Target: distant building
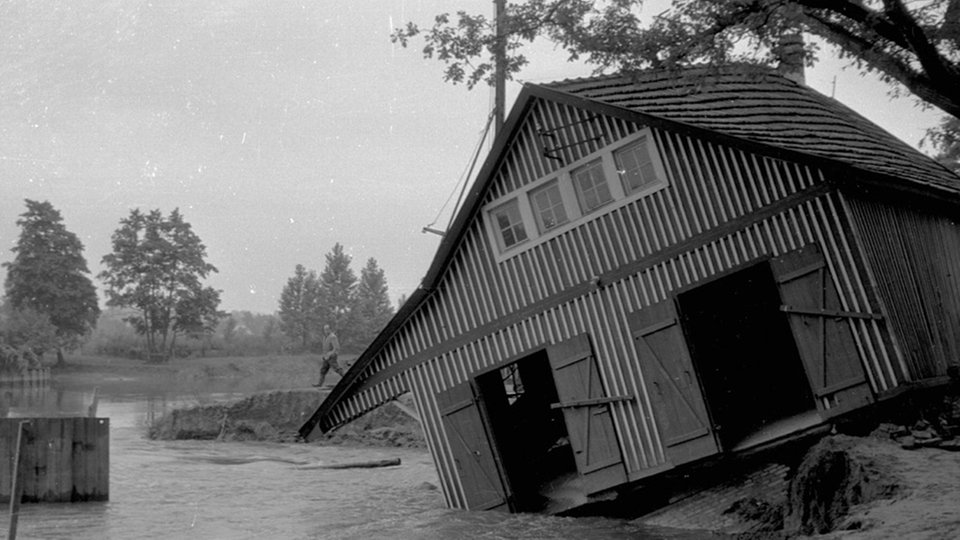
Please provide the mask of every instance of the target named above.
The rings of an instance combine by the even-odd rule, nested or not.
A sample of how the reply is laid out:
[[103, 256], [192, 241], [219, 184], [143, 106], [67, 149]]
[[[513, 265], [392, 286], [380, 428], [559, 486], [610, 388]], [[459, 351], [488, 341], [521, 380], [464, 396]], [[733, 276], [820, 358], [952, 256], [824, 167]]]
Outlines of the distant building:
[[304, 436], [331, 430], [407, 391], [414, 395], [447, 502], [455, 508], [555, 512], [720, 453], [736, 452], [826, 424], [838, 415], [893, 396], [921, 382], [939, 380], [960, 357], [960, 269], [960, 178], [842, 105], [773, 71], [734, 67], [584, 79], [526, 86], [422, 284], [301, 430]]

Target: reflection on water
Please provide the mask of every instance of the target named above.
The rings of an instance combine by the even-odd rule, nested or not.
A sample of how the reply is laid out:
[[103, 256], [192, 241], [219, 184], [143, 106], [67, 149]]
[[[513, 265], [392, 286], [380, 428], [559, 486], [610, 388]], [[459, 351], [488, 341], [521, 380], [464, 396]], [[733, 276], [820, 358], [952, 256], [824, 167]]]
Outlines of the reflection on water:
[[[143, 438], [146, 422], [177, 406], [230, 399], [236, 395], [113, 395], [100, 393], [98, 397], [98, 415], [111, 421], [110, 502], [94, 503], [24, 505], [21, 509], [18, 539], [61, 539], [201, 538], [206, 539], [265, 538], [375, 539], [380, 538], [433, 539], [466, 538], [593, 538], [598, 539], [661, 538], [625, 522], [598, 518], [580, 519], [484, 512], [466, 512], [446, 510], [429, 454], [424, 450], [326, 447], [298, 444], [197, 441], [153, 441]], [[84, 414], [94, 398], [93, 391], [51, 387], [41, 388], [0, 388], [5, 413], [16, 417]], [[338, 470], [310, 468], [304, 464], [327, 464], [401, 458], [401, 467]], [[0, 526], [7, 528], [5, 511]]]

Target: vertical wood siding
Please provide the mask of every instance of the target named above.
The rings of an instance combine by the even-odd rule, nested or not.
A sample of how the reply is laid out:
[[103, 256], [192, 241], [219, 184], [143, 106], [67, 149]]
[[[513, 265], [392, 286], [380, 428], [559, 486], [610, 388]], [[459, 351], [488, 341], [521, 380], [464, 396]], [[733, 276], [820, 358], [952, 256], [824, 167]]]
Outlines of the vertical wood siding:
[[960, 251], [960, 224], [947, 216], [924, 213], [912, 209], [896, 207], [887, 203], [851, 197], [845, 200], [864, 244], [867, 257], [884, 301], [890, 309], [890, 321], [894, 328], [905, 362], [904, 369], [912, 380], [945, 375], [947, 365], [960, 359]]
[[[779, 255], [811, 243], [820, 244], [845, 311], [881, 311], [864, 275], [863, 260], [847, 230], [840, 195], [830, 192], [804, 200], [764, 219], [751, 219], [752, 212], [824, 183], [821, 171], [654, 129], [653, 135], [669, 180], [669, 187], [627, 204], [497, 264], [480, 218], [470, 224], [445, 274], [428, 299], [363, 374], [365, 378], [413, 357], [423, 361], [341, 402], [331, 414], [338, 425], [406, 391], [413, 391], [448, 505], [463, 508], [464, 498], [434, 395], [468, 380], [475, 373], [586, 332], [592, 336], [599, 370], [610, 395], [634, 395], [637, 399], [610, 404], [627, 470], [633, 479], [642, 477], [644, 470], [665, 463], [664, 452], [627, 320], [627, 314], [667, 298], [671, 292], [760, 257]], [[537, 130], [569, 125], [557, 131], [556, 146], [573, 144], [561, 152], [565, 164], [577, 160], [644, 127], [607, 116], [588, 120], [590, 113], [554, 103], [538, 102], [519, 129], [520, 135], [504, 158], [484, 200], [485, 204], [558, 170], [564, 164], [543, 157]], [[883, 324], [867, 318], [849, 322], [872, 389], [878, 393], [894, 386], [903, 378]], [[512, 315], [588, 282], [730, 223], [745, 223], [671, 258], [654, 262], [576, 297], [517, 320]], [[460, 336], [479, 330], [473, 340], [464, 343]], [[572, 144], [598, 135], [600, 140]]]

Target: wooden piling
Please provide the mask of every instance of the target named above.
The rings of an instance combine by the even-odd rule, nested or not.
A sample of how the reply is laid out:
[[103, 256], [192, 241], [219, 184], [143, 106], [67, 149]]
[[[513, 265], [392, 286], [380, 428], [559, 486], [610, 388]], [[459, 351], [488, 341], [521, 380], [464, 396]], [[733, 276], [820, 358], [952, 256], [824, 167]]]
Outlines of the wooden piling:
[[[30, 419], [31, 428], [25, 435], [20, 459], [23, 467], [21, 502], [61, 502], [106, 501], [109, 497], [109, 420], [105, 418], [71, 417]], [[0, 462], [12, 463], [14, 459], [14, 441], [19, 419], [0, 419]], [[12, 483], [12, 469], [0, 466], [0, 502], [10, 502], [12, 493], [8, 488]]]
[[22, 489], [22, 479], [24, 467], [23, 457], [26, 439], [25, 435], [28, 429], [29, 421], [20, 421], [17, 430], [17, 441], [12, 465], [10, 469], [11, 482], [10, 483], [10, 493], [13, 495], [9, 498], [10, 502], [9, 519], [8, 540], [16, 540], [19, 513]]

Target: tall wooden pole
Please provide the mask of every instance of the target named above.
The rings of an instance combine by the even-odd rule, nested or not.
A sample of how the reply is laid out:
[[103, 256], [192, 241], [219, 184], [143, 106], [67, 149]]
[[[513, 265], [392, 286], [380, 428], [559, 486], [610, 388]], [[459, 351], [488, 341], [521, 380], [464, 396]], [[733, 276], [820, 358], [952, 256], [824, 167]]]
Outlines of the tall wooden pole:
[[25, 433], [30, 422], [22, 420], [19, 424], [17, 443], [11, 477], [10, 503], [9, 510], [9, 526], [7, 540], [15, 540], [16, 538], [20, 505], [20, 501], [22, 496], [22, 484], [23, 454], [25, 443]]
[[495, 10], [496, 32], [495, 68], [494, 109], [495, 118], [494, 131], [495, 136], [500, 135], [505, 119], [505, 89], [506, 67], [506, 53], [504, 28], [502, 23], [505, 12], [505, 0], [494, 0]]

